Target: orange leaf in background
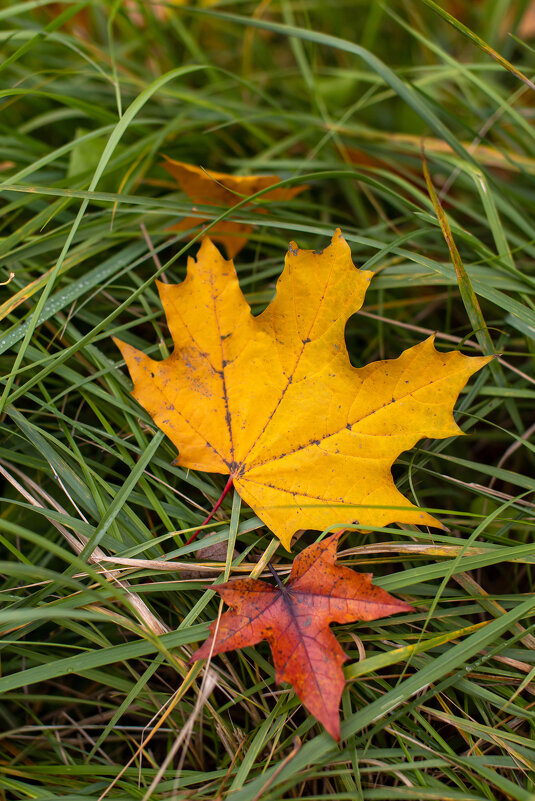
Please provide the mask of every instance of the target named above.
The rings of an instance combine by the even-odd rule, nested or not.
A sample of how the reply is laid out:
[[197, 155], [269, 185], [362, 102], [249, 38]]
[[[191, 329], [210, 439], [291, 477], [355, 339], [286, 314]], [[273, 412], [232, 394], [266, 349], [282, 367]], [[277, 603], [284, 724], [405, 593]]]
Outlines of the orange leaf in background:
[[208, 7], [214, 4], [218, 0], [197, 0], [197, 3], [193, 2], [189, 3], [188, 0], [164, 0], [164, 2], [158, 2], [152, 0], [148, 6], [146, 0], [124, 0], [124, 7], [128, 16], [134, 25], [141, 28], [146, 26], [146, 16], [142, 13], [150, 8], [150, 12], [158, 21], [164, 21], [170, 17], [175, 12], [173, 7], [178, 7], [186, 5], [200, 5], [200, 7]]
[[[182, 6], [188, 4], [188, 0], [167, 0], [160, 2], [153, 0], [149, 4], [144, 0], [123, 0], [122, 7], [131, 23], [140, 28], [144, 28], [147, 20], [147, 11], [160, 21], [168, 19], [174, 12], [173, 6]], [[84, 8], [77, 12], [64, 24], [64, 28], [85, 37], [90, 36], [94, 30], [94, 19], [90, 16], [88, 8]], [[41, 8], [36, 9], [36, 13], [44, 13], [49, 17], [56, 18], [64, 9], [63, 3], [51, 3]], [[218, 0], [198, 0], [198, 4], [202, 7], [207, 7], [214, 4]]]
[[406, 350], [396, 359], [381, 361], [356, 369], [350, 363], [344, 339], [345, 321], [360, 308], [373, 273], [355, 269], [349, 247], [338, 229], [329, 247], [321, 252], [300, 249], [291, 242], [274, 300], [262, 314], [254, 318], [240, 289], [233, 262], [225, 260], [208, 238], [203, 241], [197, 259], [189, 258], [187, 279], [178, 285], [162, 284], [158, 287], [175, 347], [171, 357], [158, 362], [126, 343], [118, 342], [134, 383], [134, 396], [180, 451], [176, 463], [187, 468], [230, 475], [239, 494], [289, 550], [292, 536], [299, 529], [343, 528], [354, 522], [362, 528], [399, 523], [440, 525], [433, 517], [414, 506], [395, 487], [390, 467], [400, 453], [413, 447], [423, 437], [445, 438], [462, 433], [451, 415], [455, 400], [471, 375], [489, 361], [489, 357], [467, 357], [456, 351], [444, 353], [435, 350], [432, 337]]
[[330, 622], [346, 623], [358, 620], [369, 621], [399, 613], [413, 611], [413, 607], [394, 598], [371, 582], [372, 574], [362, 574], [335, 564], [339, 533], [308, 547], [295, 558], [288, 583], [275, 588], [263, 581], [247, 578], [212, 586], [232, 608], [210, 626], [212, 634], [192, 656], [190, 661], [255, 644], [265, 639], [271, 647], [278, 683], [285, 681], [291, 684], [302, 702], [336, 740], [340, 740], [339, 704], [345, 681], [341, 665], [348, 659], [329, 627]]
[[[180, 187], [194, 203], [226, 208], [234, 205], [245, 197], [249, 197], [262, 190], [279, 183], [281, 179], [275, 175], [253, 176], [235, 176], [210, 170], [209, 171], [165, 157], [166, 161], [162, 165], [177, 181]], [[246, 244], [253, 229], [253, 225], [226, 220], [222, 220], [215, 228], [210, 230], [210, 238], [224, 245], [228, 256], [233, 259]], [[307, 187], [301, 186], [293, 188], [276, 188], [262, 197], [262, 201], [285, 201], [290, 200]], [[197, 217], [188, 217], [170, 228], [170, 230], [188, 230], [204, 220]], [[265, 209], [254, 207], [254, 212], [265, 213]]]
[[[535, 37], [535, 2], [530, 0], [521, 19], [517, 33], [522, 38], [530, 39]], [[508, 27], [504, 32], [507, 36], [510, 32]]]
[[[378, 143], [387, 150], [389, 160], [378, 157], [358, 148], [346, 147], [346, 152], [351, 163], [361, 166], [386, 170], [391, 175], [397, 175], [415, 185], [419, 185], [419, 180], [421, 176], [421, 167], [404, 164], [402, 169], [396, 169], [395, 162], [396, 156], [399, 164], [399, 154], [416, 157], [421, 160], [422, 137], [418, 135], [396, 133], [382, 134], [374, 131], [376, 144]], [[480, 163], [488, 167], [502, 170], [515, 172], [526, 171], [532, 174], [535, 172], [535, 159], [514, 152], [504, 148], [500, 150], [480, 142], [461, 141], [460, 143], [466, 150], [474, 155]], [[453, 148], [446, 142], [440, 139], [426, 136], [423, 142], [425, 152], [429, 154], [438, 154], [455, 155]], [[400, 192], [400, 185], [396, 187]]]

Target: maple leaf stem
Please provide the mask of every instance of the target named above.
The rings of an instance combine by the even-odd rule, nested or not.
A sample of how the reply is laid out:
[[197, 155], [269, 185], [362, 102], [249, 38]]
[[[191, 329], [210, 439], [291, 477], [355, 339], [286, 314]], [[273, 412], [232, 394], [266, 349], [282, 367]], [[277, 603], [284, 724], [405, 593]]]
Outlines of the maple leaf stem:
[[286, 588], [283, 584], [279, 576], [270, 562], [268, 562], [267, 566], [275, 580], [277, 584], [277, 585], [282, 592], [286, 592]]
[[221, 505], [224, 499], [229, 492], [233, 486], [233, 476], [230, 476], [221, 494], [209, 514], [200, 526], [186, 542], [185, 545], [188, 545], [196, 539], [198, 535], [201, 530], [213, 517], [215, 513]]

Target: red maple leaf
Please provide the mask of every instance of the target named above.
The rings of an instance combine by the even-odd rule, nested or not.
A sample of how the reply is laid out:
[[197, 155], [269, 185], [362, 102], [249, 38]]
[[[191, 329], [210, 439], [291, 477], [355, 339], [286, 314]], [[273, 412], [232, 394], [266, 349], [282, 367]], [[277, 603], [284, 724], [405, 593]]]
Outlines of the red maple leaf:
[[370, 621], [397, 613], [414, 611], [412, 607], [371, 583], [372, 574], [362, 574], [334, 563], [340, 532], [308, 547], [295, 558], [287, 585], [278, 581], [277, 588], [261, 580], [247, 578], [234, 580], [213, 587], [232, 608], [222, 615], [221, 619], [211, 624], [211, 635], [191, 657], [193, 661], [223, 652], [253, 645], [265, 639], [271, 646], [278, 684], [284, 681], [291, 683], [302, 702], [336, 740], [340, 739], [339, 704], [345, 681], [341, 665], [348, 659], [329, 627], [330, 622], [345, 623], [357, 620]]

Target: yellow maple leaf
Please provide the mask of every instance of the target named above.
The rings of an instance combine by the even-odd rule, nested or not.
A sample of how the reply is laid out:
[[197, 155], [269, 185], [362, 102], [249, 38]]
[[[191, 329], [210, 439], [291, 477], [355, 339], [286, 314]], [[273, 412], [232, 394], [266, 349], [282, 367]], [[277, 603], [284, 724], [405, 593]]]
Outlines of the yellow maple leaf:
[[[281, 179], [275, 175], [259, 175], [235, 176], [211, 170], [208, 171], [195, 166], [165, 157], [166, 161], [162, 165], [175, 179], [181, 188], [194, 203], [226, 208], [234, 205], [242, 199], [253, 195], [262, 190], [279, 183]], [[222, 220], [210, 232], [211, 239], [223, 244], [229, 257], [233, 259], [245, 245], [253, 228], [250, 224], [237, 222], [230, 220]], [[276, 188], [262, 196], [262, 201], [288, 201], [304, 190], [306, 186]], [[186, 217], [178, 224], [171, 226], [169, 230], [188, 230], [204, 220], [198, 217]], [[255, 213], [265, 213], [266, 209], [255, 207]]]
[[347, 243], [338, 229], [324, 252], [302, 250], [291, 242], [274, 300], [263, 313], [254, 318], [241, 291], [232, 261], [226, 261], [208, 238], [203, 241], [197, 259], [189, 258], [187, 278], [179, 285], [157, 284], [175, 347], [171, 357], [158, 362], [128, 344], [117, 341], [134, 382], [134, 396], [180, 451], [176, 464], [197, 470], [230, 474], [235, 488], [289, 551], [292, 536], [298, 529], [342, 528], [352, 523], [379, 526], [393, 522], [440, 525], [433, 517], [414, 506], [396, 489], [390, 469], [396, 457], [424, 437], [443, 438], [462, 433], [451, 415], [456, 398], [470, 376], [489, 361], [489, 357], [467, 357], [456, 351], [441, 354], [434, 348], [433, 337], [403, 352], [398, 358], [354, 368], [350, 363], [343, 335], [347, 318], [360, 308], [373, 273], [355, 269]]

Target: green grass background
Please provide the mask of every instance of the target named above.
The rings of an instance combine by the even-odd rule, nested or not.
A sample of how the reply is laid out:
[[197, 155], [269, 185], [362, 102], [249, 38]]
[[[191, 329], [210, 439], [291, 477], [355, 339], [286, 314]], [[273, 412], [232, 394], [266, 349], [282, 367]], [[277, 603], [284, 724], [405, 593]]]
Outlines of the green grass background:
[[[533, 800], [535, 670], [533, 563], [535, 276], [533, 77], [534, 11], [527, 1], [433, 2], [429, 0], [273, 0], [165, 5], [88, 0], [78, 3], [4, 0], [0, 9], [0, 225], [0, 374], [1, 378], [0, 799], [94, 799], [342, 799]], [[209, 558], [184, 543], [219, 495], [226, 479], [172, 467], [175, 451], [129, 394], [130, 382], [111, 335], [165, 357], [171, 344], [153, 281], [162, 266], [169, 280], [180, 281], [197, 245], [167, 229], [191, 211], [191, 203], [160, 166], [162, 154], [197, 165], [238, 174], [270, 172], [310, 187], [293, 201], [270, 206], [265, 216], [243, 207], [230, 217], [256, 223], [248, 245], [236, 259], [241, 284], [255, 313], [269, 303], [289, 239], [307, 248], [323, 248], [338, 225], [350, 243], [356, 265], [376, 271], [363, 311], [346, 326], [353, 364], [394, 356], [436, 330], [438, 347], [500, 356], [473, 379], [457, 403], [457, 420], [468, 436], [440, 442], [424, 440], [393, 467], [400, 490], [440, 515], [448, 532], [400, 527], [348, 533], [342, 544], [341, 562], [374, 573], [378, 584], [417, 606], [417, 613], [336, 630], [349, 657], [340, 746], [303, 710], [289, 686], [276, 686], [267, 645], [215, 658], [210, 669], [186, 662], [221, 606], [207, 584], [262, 567], [270, 555], [283, 576], [290, 558], [237, 497], [226, 499], [206, 542], [220, 546]], [[451, 252], [440, 227], [442, 207], [458, 250]], [[423, 149], [439, 207], [424, 179]], [[318, 536], [308, 531], [297, 543], [295, 553]], [[202, 216], [214, 220], [220, 211], [206, 206]], [[170, 558], [182, 567], [160, 568]]]

